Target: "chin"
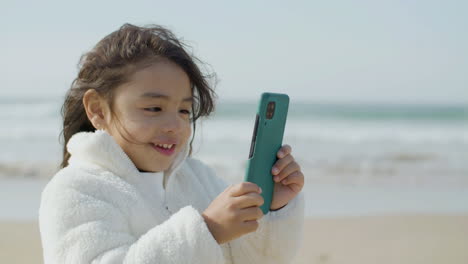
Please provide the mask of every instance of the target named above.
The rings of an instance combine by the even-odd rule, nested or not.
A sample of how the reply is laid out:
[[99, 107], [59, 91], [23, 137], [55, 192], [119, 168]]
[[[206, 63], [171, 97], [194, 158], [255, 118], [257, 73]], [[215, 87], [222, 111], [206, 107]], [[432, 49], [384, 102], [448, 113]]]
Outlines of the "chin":
[[154, 167], [149, 169], [149, 171], [156, 172], [161, 172], [166, 170], [170, 167], [168, 166], [163, 166], [161, 167]]

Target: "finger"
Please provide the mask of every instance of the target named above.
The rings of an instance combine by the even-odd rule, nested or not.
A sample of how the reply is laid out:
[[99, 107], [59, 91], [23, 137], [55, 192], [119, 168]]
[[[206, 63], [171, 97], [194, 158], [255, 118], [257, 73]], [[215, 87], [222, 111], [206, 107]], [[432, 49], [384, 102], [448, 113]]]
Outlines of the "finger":
[[282, 158], [291, 153], [292, 151], [292, 147], [290, 145], [286, 144], [284, 145], [283, 145], [277, 153], [277, 157], [281, 159]]
[[288, 166], [288, 164], [294, 161], [294, 157], [290, 154], [286, 156], [285, 157], [278, 160], [276, 162], [272, 168], [272, 174], [275, 175], [279, 174], [284, 168]]
[[246, 208], [241, 210], [240, 215], [241, 220], [244, 221], [248, 221], [257, 220], [263, 217], [264, 214], [263, 214], [262, 210], [258, 207], [249, 207], [251, 208]]
[[295, 172], [291, 174], [280, 182], [285, 185], [296, 184], [303, 186], [304, 184], [304, 176], [302, 172], [300, 171], [295, 171]]
[[275, 182], [279, 182], [283, 180], [283, 179], [287, 177], [291, 174], [296, 171], [300, 171], [301, 168], [300, 167], [298, 163], [294, 161], [294, 162], [289, 163], [287, 167], [282, 170], [279, 174], [274, 176], [274, 180]]
[[288, 187], [294, 191], [294, 192], [298, 193], [302, 190], [303, 186], [301, 186], [298, 184], [291, 184], [286, 186]]
[[241, 209], [250, 207], [255, 206], [257, 207], [263, 205], [264, 201], [263, 197], [260, 194], [253, 192], [237, 197], [234, 197], [234, 203], [236, 207], [237, 208]]
[[223, 192], [229, 192], [231, 189], [232, 188], [236, 185], [233, 184], [230, 184], [229, 186], [225, 188]]
[[236, 197], [244, 195], [244, 194], [252, 192], [261, 193], [261, 189], [260, 188], [257, 184], [250, 182], [241, 182], [243, 183], [236, 184], [232, 187], [229, 190], [230, 195], [234, 197]]

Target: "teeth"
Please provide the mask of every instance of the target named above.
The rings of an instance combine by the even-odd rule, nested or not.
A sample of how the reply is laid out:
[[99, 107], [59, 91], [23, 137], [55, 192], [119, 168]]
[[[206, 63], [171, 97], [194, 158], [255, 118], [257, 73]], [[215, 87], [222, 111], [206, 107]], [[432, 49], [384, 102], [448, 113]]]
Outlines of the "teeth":
[[173, 145], [171, 144], [160, 144], [156, 145], [167, 149], [168, 149], [172, 148]]

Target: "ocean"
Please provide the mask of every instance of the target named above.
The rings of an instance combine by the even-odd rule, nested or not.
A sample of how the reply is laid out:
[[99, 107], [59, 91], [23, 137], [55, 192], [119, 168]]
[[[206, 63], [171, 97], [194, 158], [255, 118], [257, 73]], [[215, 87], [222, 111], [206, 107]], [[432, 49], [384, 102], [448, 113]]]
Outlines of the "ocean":
[[[362, 214], [407, 212], [468, 212], [468, 105], [457, 105], [338, 103], [303, 101], [298, 98], [291, 98], [283, 144], [292, 145], [292, 154], [301, 167], [306, 183], [304, 189], [307, 199], [307, 215], [312, 216], [317, 215]], [[1, 200], [9, 199], [13, 196], [27, 204], [29, 195], [38, 195], [41, 189], [57, 170], [61, 159], [62, 148], [60, 139], [61, 119], [60, 112], [63, 96], [36, 96], [22, 97], [9, 95], [0, 97], [0, 196]], [[197, 124], [193, 156], [204, 161], [215, 169], [218, 175], [233, 183], [243, 180], [255, 118], [257, 101], [230, 101], [222, 100], [217, 103], [215, 113]], [[24, 188], [29, 194], [24, 198], [21, 193], [6, 190], [22, 189], [29, 182], [38, 180], [37, 184], [31, 184]], [[38, 206], [36, 201], [30, 201], [30, 207]], [[12, 215], [32, 215], [25, 212]]]

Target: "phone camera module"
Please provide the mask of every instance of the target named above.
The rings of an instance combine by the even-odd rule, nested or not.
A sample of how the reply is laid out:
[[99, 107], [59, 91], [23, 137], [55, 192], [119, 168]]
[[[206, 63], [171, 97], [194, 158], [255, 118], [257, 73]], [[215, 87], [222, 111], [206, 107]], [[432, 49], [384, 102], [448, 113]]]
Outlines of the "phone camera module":
[[276, 102], [272, 101], [268, 103], [267, 108], [266, 115], [266, 119], [272, 119], [274, 115], [275, 109], [275, 103]]

